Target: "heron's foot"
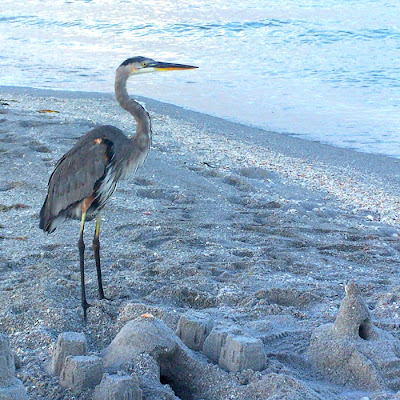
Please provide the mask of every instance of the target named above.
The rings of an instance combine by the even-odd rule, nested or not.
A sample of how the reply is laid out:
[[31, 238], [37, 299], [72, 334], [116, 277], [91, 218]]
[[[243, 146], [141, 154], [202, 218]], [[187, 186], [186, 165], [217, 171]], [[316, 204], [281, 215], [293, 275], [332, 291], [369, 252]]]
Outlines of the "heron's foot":
[[103, 285], [99, 286], [98, 294], [99, 300], [106, 300], [111, 301], [114, 299], [109, 298], [104, 295], [104, 291], [102, 286]]
[[91, 304], [87, 303], [86, 299], [83, 303], [82, 301], [83, 315], [85, 324], [87, 321], [87, 309], [92, 306]]
[[104, 293], [102, 294], [99, 293], [99, 300], [103, 300], [112, 301], [114, 300], [110, 298], [105, 296]]

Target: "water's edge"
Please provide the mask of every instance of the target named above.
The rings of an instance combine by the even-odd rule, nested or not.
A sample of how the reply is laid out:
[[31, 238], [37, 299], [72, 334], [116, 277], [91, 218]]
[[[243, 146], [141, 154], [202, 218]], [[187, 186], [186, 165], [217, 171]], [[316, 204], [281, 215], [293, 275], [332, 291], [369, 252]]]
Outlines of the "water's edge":
[[[144, 102], [149, 111], [161, 114], [166, 114], [204, 127], [217, 135], [223, 135], [241, 141], [249, 142], [287, 156], [311, 163], [328, 165], [333, 168], [341, 167], [353, 169], [366, 176], [372, 176], [390, 189], [394, 196], [400, 196], [400, 160], [390, 156], [363, 152], [356, 150], [337, 147], [333, 145], [301, 138], [283, 133], [270, 131], [235, 122], [168, 103], [142, 96], [134, 96], [140, 101]], [[57, 97], [74, 99], [87, 98], [102, 98], [110, 100], [114, 100], [114, 94], [103, 92], [70, 91], [54, 89], [48, 89], [14, 86], [0, 86], [0, 96], [5, 100], [4, 95], [27, 95], [41, 97]]]

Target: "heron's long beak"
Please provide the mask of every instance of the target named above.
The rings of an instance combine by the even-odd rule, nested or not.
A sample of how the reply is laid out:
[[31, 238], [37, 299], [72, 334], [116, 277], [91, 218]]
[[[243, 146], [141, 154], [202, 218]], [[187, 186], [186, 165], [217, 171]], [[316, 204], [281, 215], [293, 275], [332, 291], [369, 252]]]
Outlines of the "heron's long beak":
[[182, 70], [195, 69], [199, 67], [193, 66], [180, 64], [161, 62], [157, 62], [150, 66], [152, 67], [158, 71], [163, 71]]

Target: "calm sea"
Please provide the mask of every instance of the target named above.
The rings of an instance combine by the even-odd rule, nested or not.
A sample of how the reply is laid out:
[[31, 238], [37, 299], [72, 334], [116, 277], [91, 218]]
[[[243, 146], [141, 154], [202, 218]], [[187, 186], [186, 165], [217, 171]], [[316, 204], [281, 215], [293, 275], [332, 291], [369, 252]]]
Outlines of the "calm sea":
[[116, 0], [45, 1], [41, 0], [2, 0], [0, 6], [0, 85], [10, 85], [75, 90], [112, 92], [115, 68], [126, 58], [137, 55], [148, 56], [158, 60], [191, 63], [201, 69], [177, 73], [144, 75], [129, 84], [131, 92], [247, 124], [367, 152], [389, 154], [400, 158], [400, 0], [243, 0], [236, 2], [229, 0], [148, 0], [144, 1]]

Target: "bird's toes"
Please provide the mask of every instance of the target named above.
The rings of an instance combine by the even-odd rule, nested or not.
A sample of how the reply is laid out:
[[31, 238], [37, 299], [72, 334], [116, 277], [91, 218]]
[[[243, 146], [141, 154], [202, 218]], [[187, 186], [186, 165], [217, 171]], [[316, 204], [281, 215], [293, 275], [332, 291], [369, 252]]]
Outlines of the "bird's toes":
[[99, 296], [99, 300], [113, 301], [114, 300], [110, 298], [103, 295], [104, 296]]

